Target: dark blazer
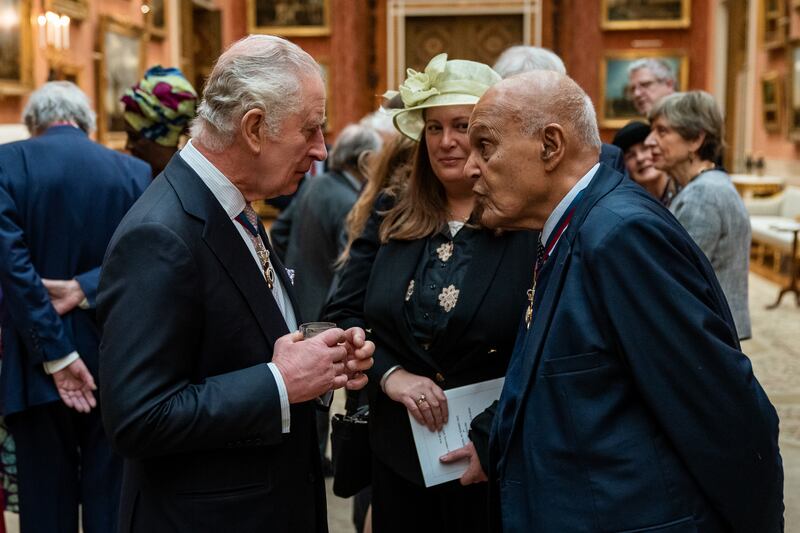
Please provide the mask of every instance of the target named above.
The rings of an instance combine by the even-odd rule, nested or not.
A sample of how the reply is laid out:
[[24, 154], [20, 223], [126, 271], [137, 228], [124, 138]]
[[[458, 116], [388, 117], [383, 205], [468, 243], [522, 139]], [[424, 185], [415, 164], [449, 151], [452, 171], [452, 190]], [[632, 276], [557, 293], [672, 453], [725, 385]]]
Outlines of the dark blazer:
[[730, 311], [709, 262], [691, 238], [666, 209], [634, 183], [602, 164], [584, 195], [565, 234], [543, 271], [531, 330], [522, 327], [509, 368], [492, 433], [490, 482], [499, 492], [504, 531], [571, 532], [649, 531], [670, 532], [776, 532], [782, 521], [782, 467], [777, 443], [778, 418], [740, 349]]
[[[241, 236], [216, 199], [178, 153], [126, 216], [113, 238], [103, 266], [98, 309], [104, 331], [100, 351], [100, 377], [103, 382], [104, 422], [113, 444], [126, 459], [120, 512], [121, 532], [214, 532], [232, 528], [238, 533], [327, 531], [324, 490], [317, 447], [314, 408], [310, 402], [291, 405], [291, 433], [282, 435], [280, 401], [276, 383], [268, 367], [276, 339], [289, 332], [279, 310]], [[291, 284], [282, 265], [276, 259], [274, 268], [291, 297]]]
[[334, 264], [344, 246], [343, 238], [346, 217], [358, 197], [359, 189], [343, 173], [332, 171], [318, 177], [310, 178], [301, 192], [279, 218], [290, 217], [290, 227], [288, 245], [284, 261], [285, 265], [295, 271], [295, 291], [301, 311], [306, 320], [317, 321], [327, 300], [334, 276]]
[[106, 148], [90, 140], [84, 132], [72, 126], [54, 126], [35, 138], [0, 146], [0, 283], [4, 292], [3, 345], [3, 363], [0, 375], [0, 400], [3, 414], [8, 415], [39, 405], [60, 400], [52, 378], [44, 373], [43, 362], [57, 360], [77, 350], [93, 375], [97, 376], [99, 334], [94, 309], [75, 309], [62, 317], [58, 317], [40, 278], [67, 280], [75, 277], [93, 308], [102, 259], [115, 228], [126, 212], [150, 183], [150, 167], [141, 161]]
[[423, 484], [406, 408], [382, 393], [377, 385], [385, 372], [394, 365], [400, 364], [409, 372], [428, 377], [445, 390], [505, 375], [515, 336], [518, 317], [523, 313], [535, 258], [537, 234], [530, 232], [512, 232], [497, 236], [487, 229], [479, 234], [473, 246], [473, 258], [460, 289], [459, 300], [450, 317], [446, 331], [426, 352], [416, 342], [404, 319], [405, 292], [425, 248], [426, 240], [404, 241], [390, 241], [378, 251], [366, 291], [364, 315], [376, 348], [373, 367], [368, 374], [373, 385], [370, 406], [370, 429], [372, 452], [385, 464], [410, 481]]

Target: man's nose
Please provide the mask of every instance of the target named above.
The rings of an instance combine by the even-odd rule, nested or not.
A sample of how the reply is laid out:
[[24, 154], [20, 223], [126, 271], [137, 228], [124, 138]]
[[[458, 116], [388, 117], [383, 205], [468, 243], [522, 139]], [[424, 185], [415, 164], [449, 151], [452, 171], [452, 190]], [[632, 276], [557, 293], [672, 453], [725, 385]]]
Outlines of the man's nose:
[[324, 136], [320, 127], [316, 134], [313, 147], [310, 154], [313, 159], [318, 161], [322, 161], [326, 159], [328, 154], [327, 149], [325, 143]]
[[644, 145], [648, 147], [653, 147], [657, 145], [653, 132], [651, 131], [646, 138], [644, 142]]
[[471, 151], [466, 161], [464, 169], [464, 173], [465, 177], [475, 180], [477, 180], [481, 175], [480, 169], [477, 164], [476, 159], [476, 155], [474, 151]]

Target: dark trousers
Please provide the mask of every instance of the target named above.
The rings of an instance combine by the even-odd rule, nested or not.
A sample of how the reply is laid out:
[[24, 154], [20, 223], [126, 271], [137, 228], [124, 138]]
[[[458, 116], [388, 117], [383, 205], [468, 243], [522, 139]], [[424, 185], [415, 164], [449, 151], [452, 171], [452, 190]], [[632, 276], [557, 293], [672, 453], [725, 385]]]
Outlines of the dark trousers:
[[372, 523], [374, 533], [408, 532], [421, 533], [483, 533], [488, 531], [488, 517], [487, 484], [483, 483], [462, 487], [457, 480], [428, 488], [413, 483], [400, 476], [373, 456], [372, 467]]
[[78, 508], [82, 506], [82, 525], [84, 533], [108, 533], [116, 531], [122, 471], [122, 459], [112, 452], [102, 427], [99, 409], [94, 409], [88, 414], [81, 414], [68, 408], [61, 401], [34, 407], [7, 417], [6, 422], [15, 440], [16, 446], [21, 533], [78, 533]]

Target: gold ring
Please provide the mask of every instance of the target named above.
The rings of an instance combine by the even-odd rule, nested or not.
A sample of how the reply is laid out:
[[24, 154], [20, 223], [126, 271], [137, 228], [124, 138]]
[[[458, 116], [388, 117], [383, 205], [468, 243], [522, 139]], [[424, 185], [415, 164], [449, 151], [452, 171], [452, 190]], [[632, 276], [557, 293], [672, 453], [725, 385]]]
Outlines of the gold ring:
[[417, 404], [420, 405], [427, 400], [425, 394], [421, 394], [417, 401]]

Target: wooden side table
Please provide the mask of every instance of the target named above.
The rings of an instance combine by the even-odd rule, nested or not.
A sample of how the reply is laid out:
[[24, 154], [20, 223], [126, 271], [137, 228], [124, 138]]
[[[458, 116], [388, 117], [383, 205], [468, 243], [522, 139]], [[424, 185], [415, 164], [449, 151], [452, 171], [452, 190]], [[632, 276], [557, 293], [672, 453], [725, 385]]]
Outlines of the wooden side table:
[[767, 306], [767, 309], [773, 309], [777, 307], [786, 293], [794, 293], [796, 301], [796, 305], [800, 307], [800, 289], [798, 286], [798, 269], [800, 265], [798, 261], [797, 251], [798, 247], [798, 233], [800, 233], [800, 223], [790, 222], [770, 226], [775, 230], [783, 232], [789, 232], [793, 233], [792, 250], [789, 260], [790, 278], [788, 285], [780, 290], [777, 300], [774, 304]]

